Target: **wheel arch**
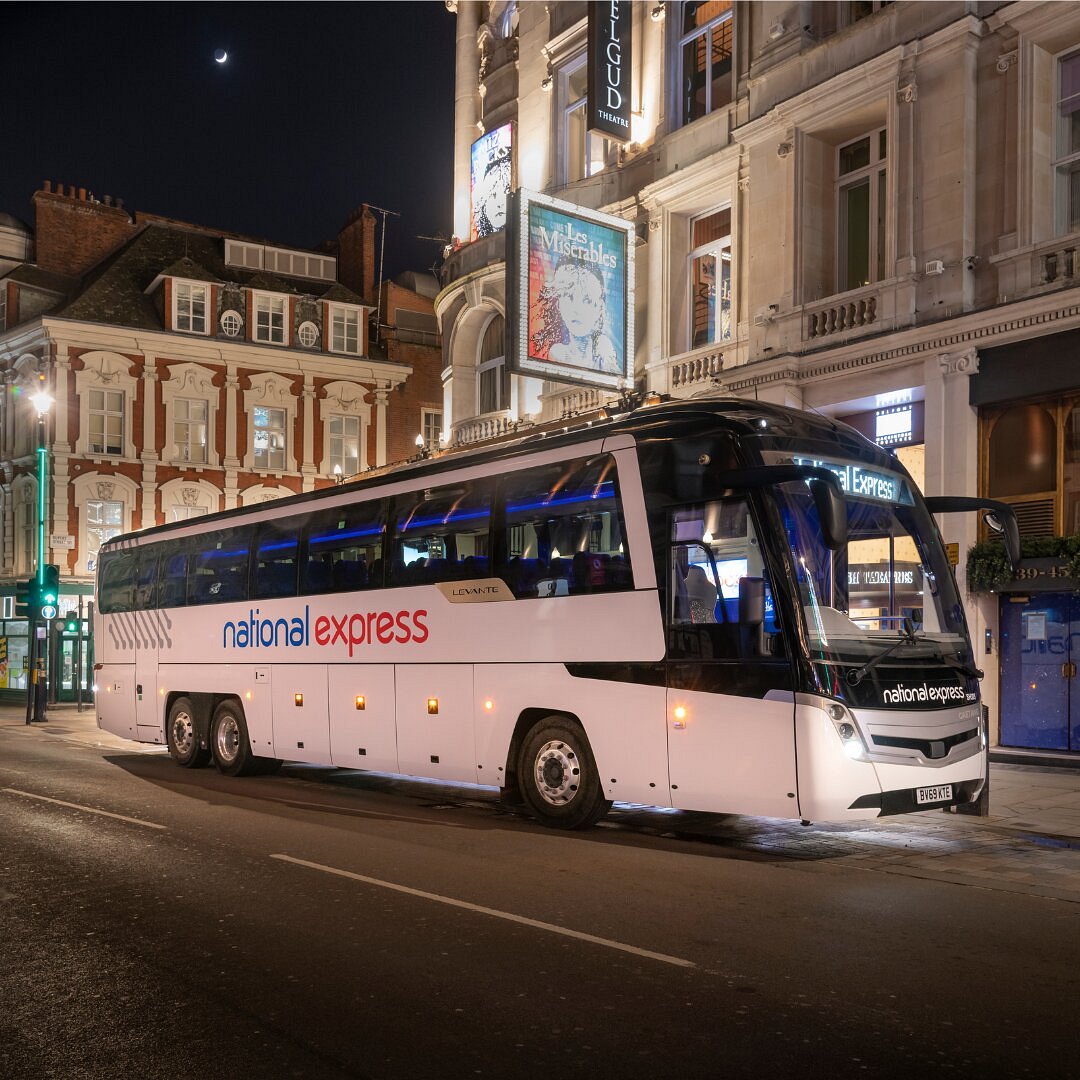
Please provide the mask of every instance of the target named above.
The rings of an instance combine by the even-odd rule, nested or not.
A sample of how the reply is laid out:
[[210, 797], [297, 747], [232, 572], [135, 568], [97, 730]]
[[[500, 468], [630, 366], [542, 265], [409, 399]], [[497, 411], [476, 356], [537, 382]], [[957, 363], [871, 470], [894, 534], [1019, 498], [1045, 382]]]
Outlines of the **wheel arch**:
[[208, 749], [210, 745], [210, 725], [214, 714], [220, 704], [226, 701], [234, 701], [242, 711], [243, 704], [239, 695], [234, 693], [214, 693], [173, 690], [168, 693], [165, 698], [163, 719], [166, 724], [173, 705], [179, 698], [186, 698], [191, 702], [193, 719], [200, 749]]
[[582, 721], [575, 713], [564, 708], [553, 707], [549, 708], [532, 707], [525, 709], [519, 714], [509, 744], [504, 768], [505, 782], [503, 788], [503, 796], [514, 801], [520, 801], [520, 784], [518, 774], [519, 760], [525, 740], [530, 730], [540, 721], [550, 717], [560, 717], [576, 725], [588, 741], [588, 734]]

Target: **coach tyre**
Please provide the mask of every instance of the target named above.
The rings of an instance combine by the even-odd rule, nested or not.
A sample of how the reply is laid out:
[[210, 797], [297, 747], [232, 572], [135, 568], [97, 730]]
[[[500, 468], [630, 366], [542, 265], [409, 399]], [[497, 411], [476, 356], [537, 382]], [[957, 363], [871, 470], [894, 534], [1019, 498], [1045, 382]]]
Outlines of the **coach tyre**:
[[226, 700], [219, 705], [214, 713], [211, 725], [211, 741], [214, 760], [220, 772], [229, 776], [249, 775], [257, 771], [258, 759], [252, 754], [242, 707], [236, 700]]
[[582, 729], [575, 723], [562, 716], [549, 716], [535, 725], [528, 734], [523, 746], [519, 771], [521, 793], [528, 807], [537, 820], [549, 827], [568, 829], [585, 828], [595, 823], [610, 808], [610, 802], [604, 799], [591, 749]]
[[194, 720], [194, 712], [191, 701], [186, 697], [178, 697], [173, 702], [169, 710], [166, 725], [167, 744], [170, 754], [179, 765], [188, 768], [204, 767], [210, 760], [210, 749], [200, 747]]

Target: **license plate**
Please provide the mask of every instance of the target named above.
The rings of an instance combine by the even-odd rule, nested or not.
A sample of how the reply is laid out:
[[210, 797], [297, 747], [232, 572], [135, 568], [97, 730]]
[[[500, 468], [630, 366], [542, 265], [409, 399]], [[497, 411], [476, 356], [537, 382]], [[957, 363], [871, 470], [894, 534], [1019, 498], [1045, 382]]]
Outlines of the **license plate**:
[[915, 790], [917, 805], [923, 805], [950, 801], [953, 797], [953, 784], [945, 784], [936, 786], [919, 788]]

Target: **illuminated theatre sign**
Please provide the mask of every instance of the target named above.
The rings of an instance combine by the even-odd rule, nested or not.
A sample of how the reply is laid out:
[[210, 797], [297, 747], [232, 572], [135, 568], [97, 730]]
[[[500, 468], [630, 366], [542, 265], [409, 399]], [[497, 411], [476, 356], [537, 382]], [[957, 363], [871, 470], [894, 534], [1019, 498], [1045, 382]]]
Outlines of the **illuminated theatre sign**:
[[520, 189], [513, 196], [507, 249], [510, 335], [510, 368], [519, 374], [613, 390], [629, 388], [633, 363], [633, 224], [625, 220]]
[[587, 126], [589, 131], [605, 135], [624, 143], [631, 141], [632, 3], [626, 0], [589, 3], [588, 36]]

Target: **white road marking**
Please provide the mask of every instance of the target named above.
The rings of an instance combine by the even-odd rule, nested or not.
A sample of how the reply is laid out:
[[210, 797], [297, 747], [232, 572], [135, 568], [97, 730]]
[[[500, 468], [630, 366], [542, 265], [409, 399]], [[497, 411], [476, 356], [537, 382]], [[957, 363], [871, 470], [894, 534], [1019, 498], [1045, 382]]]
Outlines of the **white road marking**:
[[686, 968], [695, 968], [697, 964], [684, 959], [636, 947], [631, 945], [472, 903], [329, 866], [295, 858], [285, 854], [271, 854], [270, 858], [405, 894], [501, 919], [521, 925], [557, 934], [676, 966]]
[[107, 817], [153, 829], [166, 830], [167, 826], [106, 811], [83, 805], [11, 788], [2, 788], [3, 792], [55, 804], [61, 806]]

